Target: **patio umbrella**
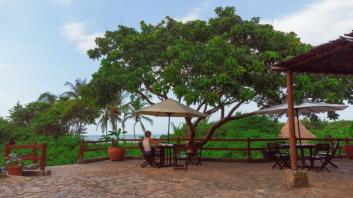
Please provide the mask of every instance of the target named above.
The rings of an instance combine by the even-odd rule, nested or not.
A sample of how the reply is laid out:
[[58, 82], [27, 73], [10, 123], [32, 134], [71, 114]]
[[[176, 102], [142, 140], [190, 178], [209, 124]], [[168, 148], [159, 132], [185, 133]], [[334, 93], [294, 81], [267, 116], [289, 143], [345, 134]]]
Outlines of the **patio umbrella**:
[[[310, 113], [318, 113], [334, 111], [338, 111], [346, 109], [349, 106], [345, 105], [339, 104], [317, 103], [303, 103], [299, 105], [294, 105], [294, 110], [298, 113], [303, 113], [301, 114]], [[281, 105], [276, 105], [271, 107], [262, 109], [256, 112], [256, 113], [261, 114], [276, 114], [281, 115], [286, 114], [288, 109], [288, 105], [286, 104], [279, 104]]]
[[[297, 124], [299, 125], [299, 113], [303, 114], [310, 113], [320, 113], [325, 112], [338, 111], [346, 109], [349, 106], [345, 105], [339, 104], [317, 103], [303, 103], [299, 105], [294, 105], [294, 110], [296, 114], [296, 116], [298, 120]], [[288, 109], [288, 105], [286, 104], [279, 104], [281, 105], [276, 105], [271, 107], [262, 109], [256, 112], [258, 114], [276, 114], [282, 116], [280, 115], [286, 114]], [[300, 128], [298, 125], [298, 132], [300, 143], [301, 145], [300, 134]]]
[[[346, 109], [349, 106], [345, 105], [339, 104], [317, 103], [303, 103], [299, 105], [294, 105], [294, 109], [297, 119], [298, 130], [299, 142], [300, 146], [302, 145], [301, 138], [300, 128], [299, 123], [299, 113], [303, 114], [310, 113], [320, 113], [325, 112], [338, 111]], [[282, 115], [287, 113], [288, 109], [288, 104], [279, 104], [281, 105], [276, 105], [271, 107], [262, 109], [254, 113], [261, 114], [276, 114], [281, 116]], [[303, 150], [301, 149], [302, 154], [303, 154]]]
[[161, 102], [139, 110], [134, 113], [138, 115], [140, 114], [149, 115], [160, 117], [168, 117], [168, 142], [169, 144], [170, 128], [170, 117], [183, 117], [187, 118], [198, 117], [206, 117], [206, 115], [199, 112], [191, 108], [172, 99], [168, 99]]

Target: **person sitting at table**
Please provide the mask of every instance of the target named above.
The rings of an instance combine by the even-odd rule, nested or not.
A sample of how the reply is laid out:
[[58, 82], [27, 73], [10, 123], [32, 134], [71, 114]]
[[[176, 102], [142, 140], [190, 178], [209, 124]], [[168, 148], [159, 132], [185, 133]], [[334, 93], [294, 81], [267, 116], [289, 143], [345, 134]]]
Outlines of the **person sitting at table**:
[[145, 133], [145, 137], [144, 137], [142, 142], [144, 150], [144, 154], [148, 157], [153, 158], [155, 157], [154, 148], [152, 148], [152, 145], [155, 145], [159, 143], [161, 141], [152, 139], [152, 135], [151, 131], [146, 131]]

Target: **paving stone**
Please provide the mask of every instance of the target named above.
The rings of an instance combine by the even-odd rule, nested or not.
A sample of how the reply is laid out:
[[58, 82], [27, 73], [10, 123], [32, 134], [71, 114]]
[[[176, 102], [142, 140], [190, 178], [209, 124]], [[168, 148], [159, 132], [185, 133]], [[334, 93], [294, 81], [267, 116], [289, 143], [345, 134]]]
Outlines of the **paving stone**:
[[312, 171], [308, 172], [310, 186], [302, 189], [289, 189], [288, 190], [284, 170], [275, 169], [271, 169], [272, 163], [225, 163], [205, 162], [200, 166], [195, 166], [191, 165], [187, 171], [174, 171], [173, 168], [162, 168], [158, 169], [148, 168], [140, 168], [141, 160], [128, 160], [121, 162], [117, 162], [105, 161], [87, 164], [56, 166], [51, 167], [52, 176], [21, 177], [12, 177], [0, 178], [0, 197], [44, 197], [48, 198], [75, 197], [97, 197], [176, 197], [254, 197], [348, 197], [352, 195], [353, 191], [353, 162], [345, 159], [339, 159], [334, 162], [340, 167], [337, 169], [330, 167], [330, 173], [324, 171], [320, 172]]

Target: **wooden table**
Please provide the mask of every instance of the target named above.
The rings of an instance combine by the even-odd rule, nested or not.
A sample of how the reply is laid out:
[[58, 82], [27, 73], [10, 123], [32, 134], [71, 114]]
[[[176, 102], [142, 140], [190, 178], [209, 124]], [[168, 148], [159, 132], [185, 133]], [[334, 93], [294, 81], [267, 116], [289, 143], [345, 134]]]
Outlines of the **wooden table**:
[[[296, 144], [297, 149], [300, 149], [301, 153], [300, 152], [301, 156], [301, 168], [306, 168], [314, 166], [312, 165], [314, 164], [310, 164], [310, 166], [308, 166], [305, 164], [305, 160], [304, 149], [308, 149], [309, 151], [309, 156], [312, 156], [313, 154], [313, 149], [315, 148], [315, 144], [304, 143], [302, 144]], [[289, 148], [291, 146], [288, 144], [281, 144], [281, 147], [285, 148]]]
[[172, 156], [174, 147], [174, 144], [170, 144], [160, 143], [162, 144], [158, 144], [155, 146], [159, 149], [160, 157], [160, 167], [166, 167], [173, 166], [172, 160]]

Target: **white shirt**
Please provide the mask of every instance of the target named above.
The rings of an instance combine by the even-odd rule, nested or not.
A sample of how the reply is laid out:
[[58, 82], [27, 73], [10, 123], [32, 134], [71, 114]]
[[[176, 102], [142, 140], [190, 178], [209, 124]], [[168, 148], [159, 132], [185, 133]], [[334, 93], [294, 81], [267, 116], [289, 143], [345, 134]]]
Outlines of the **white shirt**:
[[147, 152], [151, 151], [150, 137], [145, 137], [143, 140], [142, 144], [143, 142], [143, 145], [144, 151]]

